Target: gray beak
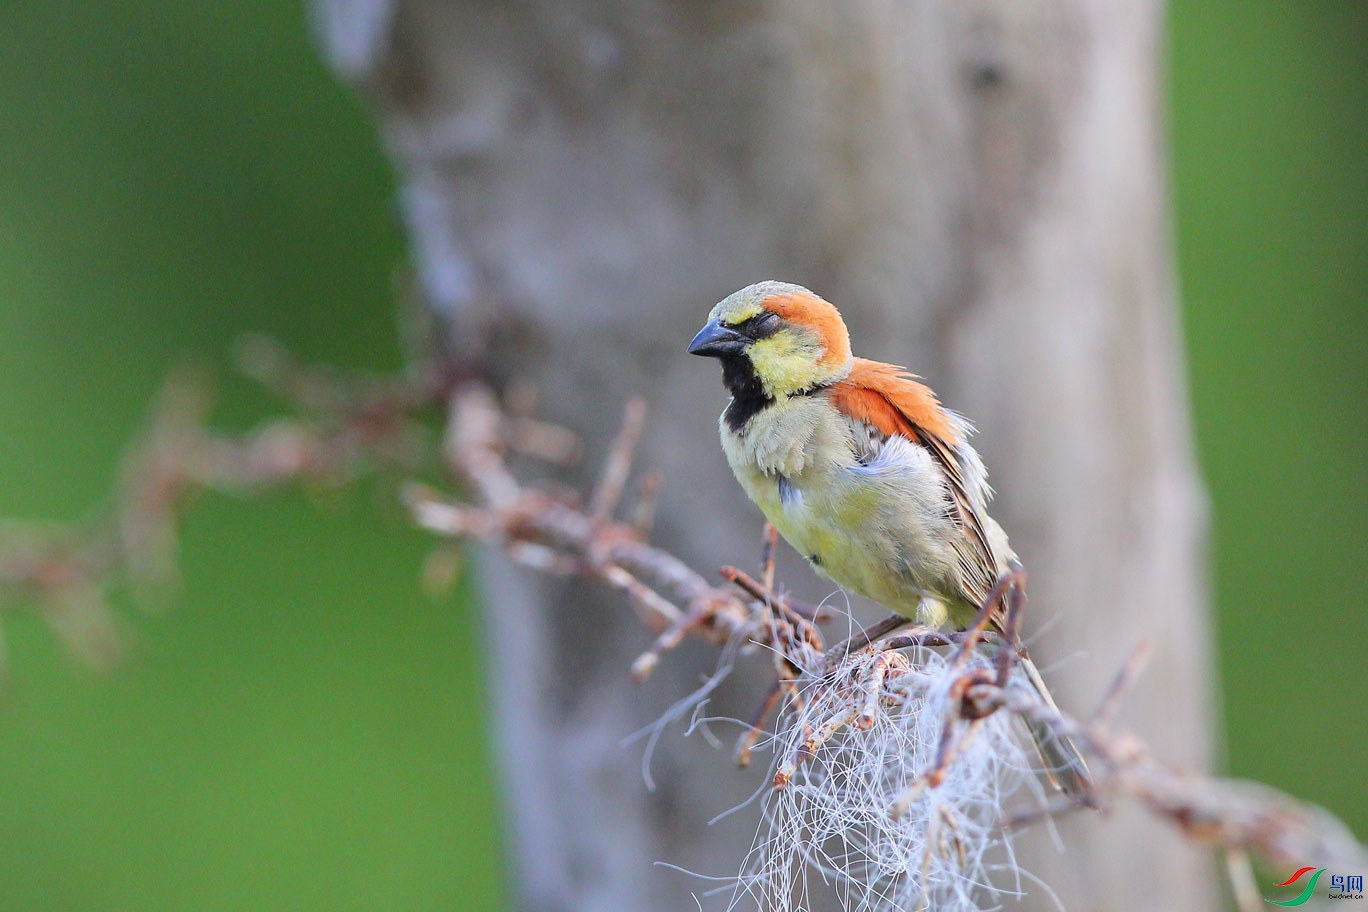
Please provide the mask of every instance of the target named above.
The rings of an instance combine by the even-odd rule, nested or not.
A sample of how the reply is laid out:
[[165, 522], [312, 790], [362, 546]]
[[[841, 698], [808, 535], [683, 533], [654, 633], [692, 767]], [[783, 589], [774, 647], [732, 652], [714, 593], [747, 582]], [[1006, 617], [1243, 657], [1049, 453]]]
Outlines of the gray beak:
[[749, 340], [734, 329], [720, 325], [717, 320], [711, 320], [698, 332], [687, 349], [688, 353], [702, 356], [717, 357], [741, 352]]

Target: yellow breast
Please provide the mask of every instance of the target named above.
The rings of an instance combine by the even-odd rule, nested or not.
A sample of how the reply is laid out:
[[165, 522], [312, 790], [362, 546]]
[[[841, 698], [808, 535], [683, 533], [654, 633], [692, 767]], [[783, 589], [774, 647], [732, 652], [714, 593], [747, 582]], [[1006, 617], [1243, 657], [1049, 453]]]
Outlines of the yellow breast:
[[954, 556], [948, 547], [943, 482], [920, 447], [898, 465], [871, 467], [859, 463], [851, 423], [818, 395], [780, 399], [757, 414], [738, 434], [722, 423], [722, 443], [737, 480], [783, 536], [826, 577], [901, 614], [937, 624], [944, 620], [946, 593], [953, 591]]

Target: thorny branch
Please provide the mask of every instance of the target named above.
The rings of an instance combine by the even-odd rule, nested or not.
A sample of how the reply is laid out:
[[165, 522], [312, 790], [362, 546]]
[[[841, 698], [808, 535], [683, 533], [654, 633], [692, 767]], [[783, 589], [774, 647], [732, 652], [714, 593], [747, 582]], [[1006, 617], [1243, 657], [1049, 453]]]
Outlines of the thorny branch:
[[[841, 646], [824, 654], [816, 610], [777, 594], [773, 577], [774, 532], [767, 529], [766, 557], [760, 581], [733, 567], [720, 571], [725, 584], [715, 584], [673, 555], [647, 543], [658, 479], [645, 477], [629, 521], [618, 520], [646, 410], [639, 399], [628, 403], [621, 432], [588, 501], [548, 485], [526, 485], [511, 472], [505, 456], [516, 451], [558, 463], [572, 458], [579, 448], [573, 433], [531, 418], [533, 397], [527, 389], [510, 389], [502, 404], [485, 383], [430, 369], [399, 377], [363, 377], [299, 364], [273, 343], [255, 338], [242, 346], [243, 369], [291, 404], [293, 414], [239, 437], [215, 432], [205, 424], [210, 401], [203, 384], [180, 374], [168, 380], [144, 438], [127, 457], [114, 503], [103, 516], [61, 528], [8, 523], [0, 532], [0, 604], [31, 603], [79, 656], [100, 666], [116, 659], [118, 639], [107, 597], [121, 587], [145, 603], [175, 584], [176, 520], [193, 495], [204, 490], [247, 494], [291, 482], [312, 486], [344, 484], [376, 470], [413, 476], [431, 465], [435, 449], [427, 424], [435, 414], [443, 426], [437, 475], [449, 485], [465, 487], [469, 501], [456, 500], [420, 483], [406, 483], [401, 496], [417, 525], [447, 539], [477, 539], [499, 546], [513, 559], [542, 572], [580, 575], [620, 590], [656, 640], [632, 665], [631, 675], [640, 681], [689, 634], [720, 644], [737, 638], [768, 647], [777, 676], [737, 750], [744, 765], [769, 715], [784, 697], [791, 707], [814, 688], [831, 712], [777, 768], [776, 788], [840, 728], [867, 730], [910, 668], [907, 650], [958, 647], [950, 660], [962, 675], [936, 760], [911, 791], [954, 773], [956, 747], [980, 720], [1000, 712], [1031, 719], [1078, 743], [1095, 766], [1099, 803], [1131, 797], [1193, 839], [1223, 847], [1239, 862], [1247, 852], [1275, 865], [1362, 869], [1366, 853], [1329, 813], [1259, 784], [1219, 780], [1173, 769], [1154, 757], [1145, 742], [1114, 723], [1118, 702], [1135, 681], [1151, 647], [1146, 644], [1122, 671], [1092, 717], [1082, 722], [1053, 710], [1025, 690], [1007, 685], [1006, 648], [991, 673], [963, 667], [980, 637], [923, 631]], [[1061, 805], [1007, 819], [1005, 828], [1024, 826], [1042, 815], [1077, 811]], [[910, 793], [889, 807], [890, 816], [909, 806]]]
[[651, 648], [634, 663], [632, 673], [639, 680], [649, 675], [663, 654], [674, 648], [687, 635], [694, 632], [720, 643], [749, 629], [752, 611], [740, 592], [714, 585], [677, 558], [646, 543], [645, 511], [638, 510], [635, 524], [611, 519], [621, 500], [644, 418], [644, 404], [634, 399], [627, 406], [623, 427], [586, 508], [571, 493], [549, 493], [519, 484], [502, 458], [509, 445], [501, 430], [505, 419], [492, 392], [481, 383], [469, 382], [458, 385], [450, 392], [444, 454], [450, 473], [470, 486], [480, 506], [446, 501], [428, 487], [408, 485], [403, 495], [419, 526], [444, 536], [477, 538], [502, 546], [514, 559], [539, 569], [582, 574], [622, 591], [647, 627], [658, 636]]

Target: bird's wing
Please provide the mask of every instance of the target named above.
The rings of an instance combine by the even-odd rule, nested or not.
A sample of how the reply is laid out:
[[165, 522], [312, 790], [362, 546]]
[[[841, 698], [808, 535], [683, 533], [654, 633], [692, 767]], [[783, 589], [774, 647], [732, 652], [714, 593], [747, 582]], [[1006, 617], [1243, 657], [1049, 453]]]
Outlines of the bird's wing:
[[942, 470], [946, 483], [948, 513], [965, 533], [953, 542], [959, 560], [961, 595], [975, 607], [982, 603], [997, 581], [998, 565], [979, 510], [987, 491], [970, 489], [986, 487], [977, 458], [967, 456], [965, 436], [972, 430], [966, 421], [942, 407], [934, 393], [901, 367], [857, 358], [848, 378], [830, 387], [829, 402], [847, 417], [871, 427], [873, 439], [881, 441], [898, 435], [925, 448]]

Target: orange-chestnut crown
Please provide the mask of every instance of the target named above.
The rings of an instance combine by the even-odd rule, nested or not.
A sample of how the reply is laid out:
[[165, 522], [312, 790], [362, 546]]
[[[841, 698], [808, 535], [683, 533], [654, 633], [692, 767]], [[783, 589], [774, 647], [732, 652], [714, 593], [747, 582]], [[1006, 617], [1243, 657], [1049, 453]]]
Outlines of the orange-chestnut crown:
[[691, 343], [689, 352], [724, 359], [724, 371], [728, 362], [745, 359], [766, 396], [776, 398], [826, 386], [848, 377], [853, 363], [847, 329], [836, 307], [802, 286], [775, 281], [765, 281], [745, 287], [722, 300], [711, 311], [708, 322]]

